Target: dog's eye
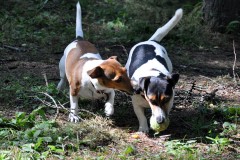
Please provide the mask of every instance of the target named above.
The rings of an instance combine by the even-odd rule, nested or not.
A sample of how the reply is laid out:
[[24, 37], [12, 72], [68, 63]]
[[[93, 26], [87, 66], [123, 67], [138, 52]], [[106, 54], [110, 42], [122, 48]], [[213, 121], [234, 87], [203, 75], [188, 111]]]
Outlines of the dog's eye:
[[122, 77], [120, 76], [119, 75], [118, 79], [115, 80], [116, 83], [120, 83], [122, 81]]

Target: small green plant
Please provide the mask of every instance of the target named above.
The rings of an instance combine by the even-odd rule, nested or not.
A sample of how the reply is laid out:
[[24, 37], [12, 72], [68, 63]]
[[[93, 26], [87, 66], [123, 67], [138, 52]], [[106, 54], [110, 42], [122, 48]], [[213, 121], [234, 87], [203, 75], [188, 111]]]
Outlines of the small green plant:
[[0, 160], [9, 160], [10, 159], [7, 155], [10, 153], [7, 151], [3, 152], [5, 151], [0, 151]]
[[239, 32], [240, 26], [240, 21], [236, 20], [234, 21], [232, 21], [227, 25], [226, 30], [227, 33], [239, 33], [238, 30]]
[[211, 141], [214, 145], [217, 145], [219, 153], [220, 152], [222, 152], [225, 146], [226, 146], [230, 143], [229, 142], [228, 138], [221, 138], [218, 136], [217, 136], [214, 138], [206, 136], [207, 139]]
[[[21, 156], [26, 156], [25, 153], [32, 153], [34, 157], [43, 156], [53, 155], [57, 154], [59, 157], [59, 154], [63, 153], [62, 145], [58, 141], [59, 137], [55, 133], [57, 132], [56, 123], [53, 121], [48, 121], [45, 116], [45, 114], [42, 107], [34, 110], [28, 115], [24, 112], [17, 112], [15, 118], [8, 120], [1, 118], [1, 123], [7, 127], [0, 129], [0, 148], [6, 148], [4, 149], [10, 148], [14, 149], [14, 147], [19, 148], [19, 152], [22, 152]], [[54, 148], [51, 144], [55, 144]], [[5, 140], [8, 139], [8, 141]], [[8, 155], [9, 156], [10, 152]]]
[[222, 126], [223, 126], [223, 131], [219, 134], [222, 136], [229, 136], [237, 134], [237, 124], [234, 123], [224, 122]]
[[196, 140], [190, 140], [184, 143], [179, 140], [173, 140], [165, 143], [166, 150], [166, 154], [169, 155], [173, 155], [175, 159], [191, 159], [193, 160], [200, 157], [200, 152], [195, 146]]

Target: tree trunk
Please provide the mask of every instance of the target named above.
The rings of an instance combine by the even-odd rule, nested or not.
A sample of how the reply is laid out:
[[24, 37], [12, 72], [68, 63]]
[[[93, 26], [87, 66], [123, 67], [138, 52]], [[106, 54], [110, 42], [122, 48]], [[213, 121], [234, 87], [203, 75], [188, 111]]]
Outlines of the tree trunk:
[[203, 7], [203, 16], [204, 20], [209, 26], [213, 31], [226, 32], [228, 24], [233, 21], [240, 21], [240, 0], [204, 0]]

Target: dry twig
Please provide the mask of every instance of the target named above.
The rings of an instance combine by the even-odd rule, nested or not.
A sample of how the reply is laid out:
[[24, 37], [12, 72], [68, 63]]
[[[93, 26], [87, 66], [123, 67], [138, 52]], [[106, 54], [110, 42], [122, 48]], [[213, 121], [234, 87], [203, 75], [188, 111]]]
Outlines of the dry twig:
[[4, 48], [14, 51], [19, 52], [23, 52], [28, 51], [26, 49], [15, 47], [7, 45], [3, 45], [3, 49]]
[[233, 69], [232, 68], [233, 72], [233, 76], [235, 83], [237, 83], [235, 69], [236, 65], [236, 61], [237, 57], [236, 58], [235, 44], [233, 39], [233, 50], [234, 56]]
[[[53, 103], [55, 104], [53, 106], [51, 103], [44, 100], [43, 100], [37, 96], [34, 97], [36, 98], [40, 101], [45, 105], [49, 107], [53, 108], [57, 110], [57, 112], [54, 118], [55, 121], [57, 119], [59, 114], [59, 110], [62, 109], [68, 112], [69, 114], [71, 111], [65, 107], [64, 108], [64, 104], [62, 104], [58, 101], [57, 103], [54, 99], [54, 98], [47, 93], [43, 92], [38, 92], [42, 94], [43, 94], [49, 98], [50, 98]], [[81, 109], [79, 110], [85, 112], [94, 116], [98, 116], [97, 115], [89, 111], [84, 109]], [[77, 115], [74, 116], [76, 116], [82, 121], [84, 121], [84, 119], [83, 119]]]
[[[65, 108], [59, 101], [57, 105], [57, 103], [52, 96], [51, 97], [48, 93], [42, 92], [38, 92], [42, 94], [43, 94], [49, 98], [51, 99], [54, 104], [53, 106], [51, 103], [44, 100], [43, 100], [37, 96], [34, 97], [36, 98], [40, 101], [45, 105], [52, 108], [57, 109], [57, 112], [54, 118], [54, 120], [56, 120], [59, 114], [59, 109], [62, 109], [68, 112], [68, 113], [72, 112], [70, 110], [66, 108]], [[76, 116], [82, 121], [84, 121], [84, 119], [83, 119], [77, 115], [74, 116]]]
[[48, 82], [47, 77], [45, 72], [42, 72], [42, 74], [44, 78], [47, 88], [48, 86]]

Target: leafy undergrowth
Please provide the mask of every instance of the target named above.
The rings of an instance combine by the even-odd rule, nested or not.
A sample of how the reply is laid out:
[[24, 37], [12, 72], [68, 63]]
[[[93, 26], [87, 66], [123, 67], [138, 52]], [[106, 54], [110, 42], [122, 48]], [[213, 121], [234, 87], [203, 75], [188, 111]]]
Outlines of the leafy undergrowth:
[[[81, 109], [80, 114], [82, 121], [78, 123], [71, 123], [67, 121], [68, 109], [65, 104], [60, 103], [68, 100], [64, 93], [58, 93], [55, 84], [51, 83], [44, 87], [31, 87], [32, 97], [27, 94], [23, 95], [25, 103], [31, 103], [39, 101], [38, 106], [33, 111], [27, 112], [16, 112], [14, 117], [0, 117], [0, 159], [223, 159], [235, 159], [239, 158], [239, 144], [240, 137], [239, 118], [240, 110], [239, 106], [226, 107], [222, 107], [218, 104], [209, 103], [205, 100], [201, 103], [201, 107], [191, 102], [193, 111], [190, 118], [188, 113], [182, 115], [176, 109], [182, 109], [178, 107], [172, 111], [171, 116], [171, 124], [167, 130], [157, 135], [151, 132], [149, 135], [137, 133], [135, 126], [128, 126], [119, 124], [119, 116], [122, 116], [120, 121], [125, 121], [126, 125], [132, 118], [126, 119], [134, 114], [129, 116], [130, 110], [126, 108], [129, 104], [117, 103], [117, 110], [121, 109], [121, 113], [116, 110], [116, 116], [109, 118], [104, 117], [102, 110], [98, 108], [97, 112], [91, 112], [91, 102], [85, 101], [81, 101], [81, 106], [85, 106], [89, 110]], [[177, 131], [180, 134], [182, 130], [184, 132], [182, 135], [176, 135]], [[178, 93], [179, 96], [183, 96], [183, 93]], [[188, 101], [194, 100], [188, 97]], [[124, 96], [119, 93], [118, 97]], [[189, 111], [185, 108], [185, 112]], [[133, 120], [137, 124], [137, 120]]]

